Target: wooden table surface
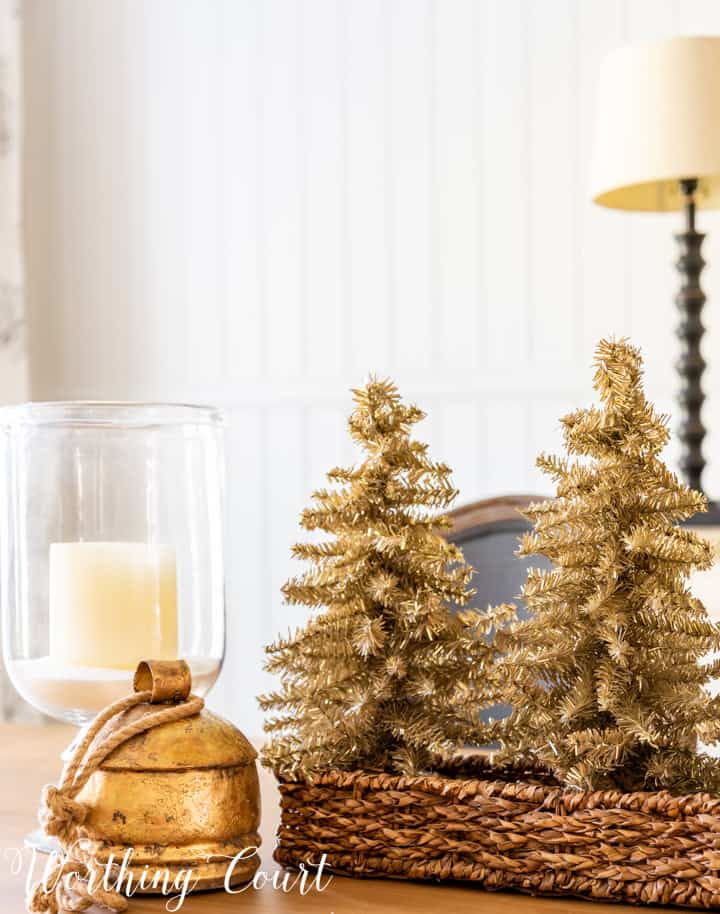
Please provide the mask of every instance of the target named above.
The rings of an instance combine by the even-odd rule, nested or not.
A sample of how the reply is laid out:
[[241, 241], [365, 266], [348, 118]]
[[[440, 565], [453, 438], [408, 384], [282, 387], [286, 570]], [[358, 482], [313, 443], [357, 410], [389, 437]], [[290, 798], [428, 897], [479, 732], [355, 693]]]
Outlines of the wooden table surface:
[[[180, 910], [194, 914], [226, 914], [243, 911], [259, 914], [382, 914], [386, 912], [406, 912], [410, 914], [551, 914], [618, 914], [639, 911], [636, 907], [593, 903], [570, 899], [538, 899], [511, 893], [489, 893], [473, 887], [380, 880], [360, 880], [336, 876], [322, 894], [314, 890], [302, 897], [297, 890], [286, 894], [267, 887], [232, 896], [221, 891], [190, 896]], [[13, 849], [22, 848], [24, 835], [35, 826], [35, 813], [41, 785], [57, 780], [60, 766], [59, 754], [72, 738], [73, 729], [57, 725], [40, 727], [0, 724], [0, 911], [4, 914], [24, 913], [24, 883], [31, 852], [25, 851], [22, 859], [25, 869], [22, 875], [12, 874], [12, 865], [18, 858]], [[269, 875], [279, 870], [272, 858], [273, 837], [278, 817], [278, 795], [272, 779], [263, 769], [261, 776], [263, 796], [263, 870]], [[160, 897], [136, 896], [130, 902], [129, 914], [162, 914], [167, 900]]]

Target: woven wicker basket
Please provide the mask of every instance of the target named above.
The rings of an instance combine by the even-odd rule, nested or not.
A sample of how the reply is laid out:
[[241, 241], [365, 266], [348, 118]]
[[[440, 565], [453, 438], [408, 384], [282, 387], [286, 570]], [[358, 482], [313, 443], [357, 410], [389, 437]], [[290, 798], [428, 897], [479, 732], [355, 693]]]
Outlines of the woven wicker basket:
[[511, 889], [534, 894], [575, 896], [606, 901], [720, 908], [720, 800], [703, 793], [678, 797], [665, 792], [581, 792], [560, 787], [549, 774], [539, 769], [496, 769], [482, 756], [454, 761], [431, 775], [406, 777], [380, 773], [328, 771], [312, 783], [280, 782], [282, 813], [275, 858], [281, 864], [317, 863], [324, 853], [328, 870], [353, 876], [472, 881], [490, 890]]

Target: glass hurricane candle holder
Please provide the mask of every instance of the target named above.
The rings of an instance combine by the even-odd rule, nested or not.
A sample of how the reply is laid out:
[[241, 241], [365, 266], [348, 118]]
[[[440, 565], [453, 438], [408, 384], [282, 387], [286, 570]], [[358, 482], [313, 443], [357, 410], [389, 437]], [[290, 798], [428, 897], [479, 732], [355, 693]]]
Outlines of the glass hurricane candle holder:
[[142, 403], [69, 402], [28, 404], [0, 409], [3, 466], [0, 520], [0, 568], [4, 658], [8, 674], [19, 693], [32, 705], [54, 718], [83, 725], [108, 703], [132, 690], [133, 671], [140, 660], [185, 658], [191, 666], [194, 692], [202, 696], [213, 686], [222, 666], [224, 645], [223, 421], [216, 409], [198, 406]]

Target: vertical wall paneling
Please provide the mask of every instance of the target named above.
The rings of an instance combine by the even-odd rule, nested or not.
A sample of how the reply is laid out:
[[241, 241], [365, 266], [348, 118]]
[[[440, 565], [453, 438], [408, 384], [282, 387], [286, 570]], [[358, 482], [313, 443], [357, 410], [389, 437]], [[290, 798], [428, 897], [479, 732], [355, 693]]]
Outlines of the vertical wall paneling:
[[417, 402], [426, 414], [424, 419], [415, 427], [415, 434], [429, 445], [431, 455], [436, 455], [436, 459], [441, 459], [449, 462], [446, 456], [445, 434], [446, 426], [446, 417], [445, 413], [446, 405], [443, 397], [429, 396], [422, 396], [417, 398]]
[[720, 31], [720, 6], [713, 0], [673, 0], [672, 12], [674, 33], [687, 35], [716, 34]]
[[302, 23], [305, 5], [299, 0], [268, 0], [261, 4], [263, 55], [258, 91], [263, 94], [263, 221], [265, 252], [264, 278], [267, 319], [268, 376], [283, 381], [299, 377], [306, 360], [306, 331], [304, 307], [306, 299], [305, 243], [303, 237], [307, 194], [305, 164], [302, 149], [305, 127], [302, 109], [304, 95], [302, 57]]
[[484, 417], [475, 399], [465, 398], [444, 405], [442, 451], [438, 451], [437, 457], [451, 465], [453, 469], [453, 483], [460, 491], [458, 505], [463, 502], [463, 493], [479, 491], [482, 486], [486, 470], [484, 458]]
[[[144, 363], [133, 372], [125, 371], [120, 378], [138, 378], [140, 388], [146, 388], [158, 397], [168, 397], [172, 391], [182, 385], [187, 363], [187, 329], [188, 315], [193, 306], [202, 310], [202, 302], [190, 302], [186, 275], [191, 215], [186, 204], [185, 194], [188, 154], [183, 141], [185, 82], [188, 77], [183, 54], [183, 16], [175, 15], [172, 0], [159, 0], [155, 3], [143, 5], [138, 29], [142, 30], [143, 64], [146, 76], [143, 91], [144, 122], [141, 135], [143, 167], [135, 179], [142, 184], [145, 194], [144, 220], [146, 257], [144, 299], [145, 325]], [[111, 398], [120, 395], [111, 391], [105, 395]], [[139, 388], [135, 396], [143, 395]], [[29, 290], [32, 305], [31, 283]]]
[[[649, 396], [654, 397], [653, 402], [658, 413], [672, 417], [675, 407], [675, 397], [670, 394], [663, 394], [649, 389]], [[672, 435], [664, 453], [664, 459], [668, 461], [672, 466], [675, 466], [679, 453], [679, 443], [675, 436]], [[672, 420], [669, 425], [671, 432], [673, 429]], [[707, 454], [712, 457], [712, 451], [708, 449]]]
[[309, 507], [311, 493], [317, 489], [329, 486], [325, 475], [332, 467], [345, 465], [347, 461], [347, 452], [346, 445], [349, 434], [347, 427], [347, 414], [352, 406], [349, 395], [341, 405], [325, 406], [311, 406], [307, 411], [306, 424], [306, 476], [303, 495], [303, 507]]
[[486, 410], [486, 436], [487, 468], [478, 497], [489, 497], [499, 494], [513, 494], [527, 491], [532, 468], [534, 442], [530, 442], [528, 433], [531, 404], [502, 399], [495, 401], [488, 399]]
[[[146, 332], [148, 316], [147, 285], [149, 256], [146, 232], [146, 188], [144, 128], [146, 121], [146, 86], [148, 82], [145, 43], [148, 35], [143, 27], [143, 4], [126, 0], [124, 7], [126, 15], [120, 17], [121, 5], [117, 5], [115, 11], [117, 18], [116, 41], [119, 47], [125, 76], [118, 81], [122, 92], [116, 139], [124, 145], [127, 155], [117, 156], [113, 169], [114, 179], [125, 195], [124, 222], [115, 231], [115, 243], [111, 260], [113, 271], [122, 270], [121, 274], [114, 273], [118, 299], [118, 319], [125, 323], [127, 346], [125, 352], [131, 352], [132, 372], [141, 378], [156, 361], [153, 345], [153, 335]], [[132, 180], [135, 175], [142, 175], [142, 180]], [[127, 370], [123, 363], [121, 371]]]
[[[228, 664], [212, 700], [251, 733], [259, 733], [260, 716], [251, 697], [263, 688], [261, 644], [304, 621], [305, 611], [283, 605], [279, 587], [296, 568], [289, 558], [301, 511], [329, 467], [359, 457], [345, 429], [350, 393], [372, 371], [397, 378], [402, 393], [430, 414], [416, 431], [455, 471], [461, 503], [500, 493], [550, 490], [533, 466], [537, 451], [559, 447], [559, 415], [591, 400], [591, 353], [599, 336], [630, 333], [646, 350], [649, 393], [670, 410], [675, 387], [675, 216], [622, 214], [593, 207], [586, 194], [598, 69], [605, 54], [619, 44], [671, 34], [720, 33], [720, 5], [709, 0], [165, 0], [152, 1], [24, 0], [25, 222], [31, 391], [34, 398], [162, 398], [217, 402], [228, 411]], [[706, 240], [708, 426], [719, 423], [716, 299], [720, 294], [720, 215], [699, 213]], [[718, 435], [710, 433], [707, 486], [720, 494], [720, 462], [711, 458]]]
[[302, 25], [302, 116], [304, 120], [302, 153], [304, 200], [304, 289], [306, 324], [306, 345], [304, 373], [309, 378], [337, 378], [341, 373], [345, 356], [344, 337], [345, 310], [343, 272], [345, 268], [344, 149], [343, 75], [346, 62], [342, 57], [344, 49], [344, 25], [341, 5], [335, 0], [320, 0], [306, 5]]
[[529, 1], [523, 0], [510, 4], [502, 0], [489, 0], [483, 5], [485, 34], [481, 108], [482, 124], [479, 157], [483, 195], [481, 202], [481, 234], [483, 239], [482, 280], [486, 326], [493, 329], [489, 341], [488, 373], [503, 376], [518, 359], [525, 360], [530, 356], [530, 331], [528, 303], [531, 289], [528, 210], [531, 202], [529, 114], [532, 90], [529, 81]]
[[575, 254], [580, 285], [579, 301], [575, 303], [581, 312], [582, 330], [580, 342], [581, 365], [586, 365], [596, 340], [609, 334], [621, 335], [629, 334], [629, 287], [630, 253], [627, 241], [629, 227], [626, 214], [594, 206], [589, 201], [589, 166], [594, 136], [594, 103], [598, 70], [605, 55], [624, 42], [623, 34], [626, 0], [608, 0], [604, 4], [588, 3], [577, 4], [578, 28], [576, 49], [578, 109], [578, 199], [579, 212]]
[[[179, 139], [186, 147], [186, 180], [185, 191], [188, 209], [193, 215], [187, 224], [188, 237], [187, 282], [187, 359], [193, 375], [201, 382], [212, 382], [222, 375], [226, 329], [226, 309], [223, 291], [225, 274], [222, 262], [223, 250], [220, 243], [221, 217], [220, 200], [224, 190], [222, 182], [225, 150], [223, 95], [230, 87], [221, 80], [220, 62], [225, 30], [222, 3], [211, 3], [209, 10], [206, 0], [184, 0], [177, 14], [183, 17], [183, 55], [187, 76], [183, 110], [183, 129]], [[212, 319], [208, 319], [207, 302], [213, 302]]]
[[262, 100], [260, 64], [264, 48], [260, 27], [261, 13], [259, 5], [223, 0], [220, 6], [222, 26], [221, 49], [218, 62], [222, 92], [220, 100], [224, 147], [222, 158], [219, 243], [222, 249], [221, 260], [226, 338], [224, 345], [228, 383], [234, 386], [260, 377], [263, 371], [265, 302], [262, 281], [263, 246], [262, 217]]
[[[86, 135], [90, 179], [74, 201], [87, 246], [77, 254], [95, 261], [96, 269], [92, 271], [78, 271], [77, 277], [83, 284], [80, 290], [81, 301], [89, 302], [104, 301], [111, 346], [104, 340], [100, 353], [107, 378], [122, 369], [122, 354], [131, 349], [133, 322], [128, 320], [125, 281], [117, 272], [120, 263], [133, 264], [133, 253], [130, 247], [132, 237], [129, 201], [122, 202], [130, 156], [123, 154], [115, 164], [108, 152], [120, 146], [134, 147], [136, 137], [127, 118], [129, 108], [123, 78], [128, 66], [123, 24], [127, 17], [121, 3], [104, 12], [96, 5], [85, 19], [82, 11], [68, 6], [67, 13], [75, 23], [73, 33], [78, 44], [88, 39], [90, 47], [86, 56], [79, 55], [75, 74], [86, 86], [85, 102], [78, 113], [84, 123], [93, 125]], [[85, 309], [78, 309], [76, 330], [92, 332], [92, 315]], [[90, 231], [97, 223], [98, 209], [97, 189], [102, 191], [100, 206], [104, 231]], [[108, 67], [106, 43], [109, 35], [117, 35], [119, 40], [113, 43]], [[105, 78], [96, 78], [102, 71]]]
[[436, 3], [434, 14], [434, 136], [432, 195], [434, 269], [430, 280], [432, 333], [434, 340], [434, 354], [439, 368], [450, 371], [454, 366], [468, 378], [478, 371], [478, 329], [481, 306], [478, 290], [478, 272], [482, 265], [482, 248], [479, 230], [480, 210], [473, 202], [479, 199], [478, 92], [481, 56], [478, 52], [477, 5], [473, 0], [453, 0], [448, 3]]
[[577, 400], [553, 397], [549, 399], [534, 402], [529, 411], [529, 437], [535, 450], [530, 463], [528, 478], [529, 491], [533, 493], [546, 493], [552, 490], [552, 481], [535, 466], [535, 460], [539, 453], [562, 454], [562, 429], [560, 418], [579, 405]]
[[392, 249], [394, 254], [394, 349], [392, 359], [399, 376], [409, 382], [423, 376], [426, 359], [435, 354], [432, 320], [434, 314], [433, 297], [435, 268], [432, 245], [435, 238], [433, 220], [433, 187], [435, 172], [433, 130], [435, 122], [435, 34], [436, 0], [396, 0], [384, 6], [390, 21], [390, 66], [387, 74], [390, 115], [388, 126], [393, 185], [388, 191], [392, 195], [393, 225]]
[[285, 606], [280, 589], [289, 574], [298, 570], [290, 561], [290, 548], [298, 538], [298, 521], [301, 511], [308, 501], [307, 442], [306, 408], [299, 409], [287, 406], [270, 409], [267, 415], [265, 466], [266, 482], [265, 505], [267, 532], [265, 547], [267, 551], [267, 578], [264, 584], [266, 598], [266, 636], [271, 637], [303, 623], [306, 615], [303, 608]]
[[390, 370], [391, 280], [390, 263], [392, 251], [388, 234], [391, 206], [388, 191], [390, 176], [389, 119], [387, 90], [391, 35], [387, 4], [382, 0], [349, 0], [344, 4], [346, 48], [343, 64], [345, 107], [347, 241], [348, 323], [351, 348], [347, 368], [352, 376], [358, 378], [372, 370], [382, 373]]
[[227, 513], [232, 531], [251, 530], [251, 535], [231, 537], [227, 559], [227, 581], [226, 588], [228, 661], [224, 666], [215, 694], [219, 696], [221, 713], [237, 720], [254, 720], [257, 714], [255, 695], [267, 686], [261, 672], [263, 661], [263, 646], [275, 633], [269, 614], [267, 595], [270, 572], [267, 513], [267, 493], [265, 487], [265, 434], [266, 418], [261, 408], [251, 407], [231, 411], [227, 444], [231, 460], [227, 483]]
[[[51, 44], [49, 78], [53, 84], [50, 90], [49, 117], [51, 122], [50, 131], [57, 156], [56, 162], [50, 167], [52, 200], [54, 204], [52, 217], [53, 244], [60, 242], [56, 256], [53, 294], [59, 294], [58, 309], [61, 315], [55, 344], [64, 355], [69, 347], [70, 324], [74, 315], [73, 300], [82, 300], [82, 291], [75, 279], [77, 274], [73, 267], [73, 249], [77, 247], [75, 239], [83, 237], [83, 226], [77, 223], [82, 209], [80, 199], [72, 200], [70, 182], [63, 180], [63, 175], [72, 172], [72, 159], [68, 149], [69, 142], [64, 127], [74, 133], [82, 128], [77, 116], [78, 96], [77, 68], [81, 59], [74, 53], [74, 23], [78, 17], [72, 17], [66, 3], [66, 10], [56, 7], [47, 24], [51, 28], [57, 28], [60, 22], [64, 27], [56, 32], [56, 40]], [[58, 71], [63, 74], [55, 83]]]
[[[526, 225], [530, 240], [529, 275], [533, 280], [528, 299], [532, 357], [536, 364], [550, 367], [570, 364], [575, 339], [576, 313], [581, 303], [574, 301], [575, 262], [572, 256], [574, 241], [574, 201], [579, 190], [577, 186], [575, 116], [577, 107], [575, 97], [577, 86], [573, 66], [575, 59], [573, 50], [577, 35], [577, 0], [547, 0], [543, 4], [529, 3], [529, 71], [527, 75], [532, 101], [529, 110], [530, 204]], [[554, 305], [549, 313], [546, 304], [551, 298]], [[560, 195], [558, 189], [564, 185], [568, 189]]]

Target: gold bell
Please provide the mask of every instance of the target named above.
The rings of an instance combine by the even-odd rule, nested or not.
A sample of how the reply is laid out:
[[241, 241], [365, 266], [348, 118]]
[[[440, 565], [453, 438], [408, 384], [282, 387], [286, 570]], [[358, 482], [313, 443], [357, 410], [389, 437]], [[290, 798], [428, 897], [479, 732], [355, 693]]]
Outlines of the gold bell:
[[[106, 757], [75, 798], [89, 810], [82, 828], [95, 845], [95, 858], [99, 864], [119, 865], [131, 850], [125, 871], [136, 881], [153, 870], [167, 873], [170, 880], [192, 868], [193, 887], [202, 890], [225, 885], [238, 885], [250, 881], [259, 865], [260, 798], [255, 749], [240, 731], [224, 719], [204, 709], [191, 717], [158, 725], [123, 742]], [[191, 692], [191, 674], [185, 661], [145, 661], [138, 666], [134, 681], [135, 692], [151, 691], [151, 705], [185, 701]], [[111, 719], [98, 733], [90, 747], [90, 752], [120, 729], [148, 713], [149, 703], [142, 703]]]

